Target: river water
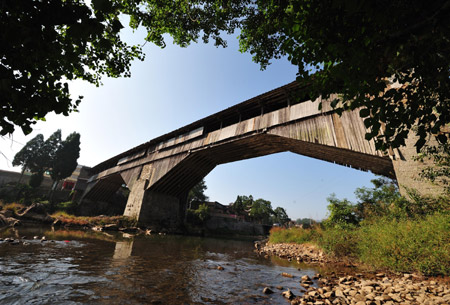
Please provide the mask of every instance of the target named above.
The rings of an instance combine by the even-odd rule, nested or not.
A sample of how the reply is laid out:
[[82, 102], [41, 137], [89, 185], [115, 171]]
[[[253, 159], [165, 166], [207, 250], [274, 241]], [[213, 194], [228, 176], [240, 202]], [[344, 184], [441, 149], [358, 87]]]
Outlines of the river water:
[[[260, 257], [254, 252], [253, 242], [223, 239], [177, 236], [135, 236], [86, 231], [53, 230], [45, 227], [20, 227], [0, 232], [0, 304], [289, 304], [276, 287], [290, 288], [294, 294], [300, 295], [299, 277], [306, 275], [313, 276], [317, 270], [273, 258], [269, 259]], [[265, 286], [270, 286], [275, 293], [270, 295], [262, 294]], [[17, 245], [3, 240], [7, 237], [12, 237], [21, 241]], [[293, 274], [294, 278], [282, 277], [283, 272]], [[46, 236], [47, 241], [40, 241], [41, 236]]]

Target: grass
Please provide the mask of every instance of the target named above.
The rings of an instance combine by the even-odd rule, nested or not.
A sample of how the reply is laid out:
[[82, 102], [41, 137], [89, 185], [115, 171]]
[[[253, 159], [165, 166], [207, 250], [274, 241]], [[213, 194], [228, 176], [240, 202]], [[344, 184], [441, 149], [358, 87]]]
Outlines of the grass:
[[69, 214], [63, 211], [58, 211], [50, 215], [53, 217], [61, 221], [64, 225], [81, 226], [99, 226], [109, 224], [115, 224], [119, 226], [128, 227], [133, 227], [137, 225], [135, 220], [125, 216], [97, 216], [93, 217], [83, 216], [77, 216]]
[[317, 242], [318, 237], [320, 237], [322, 232], [321, 232], [320, 228], [305, 229], [299, 228], [293, 228], [285, 229], [278, 227], [273, 227], [270, 231], [269, 242], [274, 243], [312, 243]]
[[397, 221], [393, 220], [381, 219], [374, 223], [367, 225], [362, 225], [357, 234], [359, 235], [358, 250], [358, 254], [361, 261], [376, 267], [385, 268], [400, 272], [413, 271], [419, 272], [425, 274], [437, 274], [450, 275], [450, 213], [436, 213], [417, 220], [403, 219]]
[[340, 257], [352, 258], [372, 267], [399, 272], [417, 272], [428, 275], [450, 275], [450, 212], [439, 212], [420, 218], [413, 219], [403, 218], [397, 219], [393, 218], [381, 217], [370, 222], [363, 222], [358, 226], [336, 227], [322, 228], [318, 226], [311, 229], [292, 228], [288, 229], [275, 228], [271, 230], [269, 240], [273, 243], [293, 242], [298, 243], [314, 243], [330, 254]]
[[13, 202], [15, 203], [11, 203], [3, 204], [2, 202], [2, 209], [12, 211], [13, 213], [13, 215], [18, 215], [16, 214], [25, 209], [26, 209], [26, 206], [22, 204]]

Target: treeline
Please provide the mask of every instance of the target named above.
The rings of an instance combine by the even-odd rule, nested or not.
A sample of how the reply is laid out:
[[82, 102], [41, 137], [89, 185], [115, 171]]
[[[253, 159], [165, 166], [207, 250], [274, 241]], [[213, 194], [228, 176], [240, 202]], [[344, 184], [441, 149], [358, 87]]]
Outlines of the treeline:
[[284, 225], [291, 221], [284, 208], [280, 207], [273, 209], [270, 201], [260, 198], [255, 200], [252, 195], [248, 196], [242, 195], [238, 195], [234, 203], [230, 204], [231, 211], [238, 215], [240, 215], [251, 221], [255, 221], [264, 224], [275, 224]]
[[394, 271], [405, 272], [413, 271], [428, 274], [450, 275], [450, 202], [448, 194], [437, 197], [424, 197], [411, 190], [407, 199], [401, 196], [396, 184], [392, 181], [384, 178], [372, 180], [374, 186], [370, 188], [358, 188], [355, 192], [357, 202], [353, 203], [345, 199], [339, 199], [333, 194], [328, 199], [328, 218], [319, 224], [315, 224], [310, 228], [272, 229], [270, 237], [270, 241], [274, 243], [284, 242], [313, 243], [323, 248], [327, 253], [340, 257], [347, 257], [377, 268], [387, 268]]
[[[252, 195], [238, 195], [235, 201], [225, 208], [227, 213], [236, 215], [248, 221], [256, 222], [269, 225], [276, 224], [283, 226], [291, 221], [284, 208], [280, 207], [273, 209], [270, 201], [260, 198], [255, 200]], [[210, 199], [205, 194], [207, 187], [204, 180], [203, 180], [193, 187], [189, 193], [187, 202], [188, 206], [187, 211], [187, 220], [192, 223], [201, 224], [210, 217], [210, 210], [206, 203], [204, 203]]]
[[[77, 162], [80, 152], [80, 134], [75, 132], [68, 135], [65, 140], [62, 139], [61, 130], [57, 130], [45, 140], [42, 134], [37, 135], [26, 143], [22, 149], [15, 155], [12, 164], [14, 166], [22, 166], [21, 175], [18, 182], [11, 182], [5, 185], [0, 186], [0, 200], [1, 204], [17, 203], [28, 205], [35, 202], [42, 202], [48, 200], [52, 201], [53, 197], [53, 192], [60, 181], [70, 176], [77, 166]], [[42, 189], [39, 189], [44, 179], [44, 174], [50, 175], [52, 182], [52, 187], [44, 195]], [[28, 184], [23, 183], [23, 176], [26, 172], [31, 174]]]

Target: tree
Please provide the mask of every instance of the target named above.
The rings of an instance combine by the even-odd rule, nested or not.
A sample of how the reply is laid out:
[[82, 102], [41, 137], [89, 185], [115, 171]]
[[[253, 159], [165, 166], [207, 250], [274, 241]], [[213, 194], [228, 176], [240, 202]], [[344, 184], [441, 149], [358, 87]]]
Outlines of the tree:
[[392, 1], [322, 1], [300, 0], [283, 1], [219, 0], [177, 2], [148, 0], [129, 1], [123, 12], [131, 15], [131, 27], [142, 25], [148, 29], [147, 40], [165, 46], [163, 34], [169, 33], [179, 45], [186, 46], [191, 42], [196, 42], [201, 35], [205, 43], [212, 37], [217, 45], [226, 46], [226, 41], [219, 37], [221, 33], [231, 33], [236, 29], [240, 29], [240, 51], [253, 53], [253, 60], [265, 68], [272, 60], [285, 56], [299, 68], [297, 80], [302, 84], [302, 94], [313, 100], [321, 95], [326, 98], [333, 93], [340, 93], [340, 101], [336, 100], [331, 104], [339, 114], [348, 109], [360, 109], [360, 114], [367, 128], [366, 139], [373, 139], [378, 149], [402, 146], [412, 127], [417, 125], [416, 133], [419, 137], [416, 143], [417, 150], [424, 146], [428, 135], [433, 134], [442, 144], [448, 140], [449, 134], [443, 133], [442, 128], [450, 122], [450, 60], [448, 53], [450, 46], [450, 3], [444, 0], [430, 2]]
[[192, 203], [195, 202], [204, 202], [210, 199], [206, 196], [205, 192], [207, 188], [205, 181], [203, 179], [198, 183], [189, 191], [188, 195], [187, 204], [188, 202], [188, 207], [191, 207]]
[[359, 223], [359, 221], [355, 213], [355, 208], [350, 201], [346, 199], [340, 200], [336, 198], [335, 194], [331, 194], [326, 200], [330, 203], [327, 207], [329, 213], [328, 217], [325, 222], [328, 226], [342, 226], [355, 225]]
[[271, 217], [274, 213], [272, 209], [271, 202], [260, 198], [254, 201], [250, 208], [249, 215], [250, 216], [254, 219], [261, 222], [262, 223], [269, 224], [271, 219]]
[[249, 209], [253, 204], [254, 200], [252, 195], [248, 196], [242, 195], [243, 196], [238, 195], [234, 203], [231, 204], [231, 207], [234, 212], [239, 215], [248, 215], [248, 211]]
[[16, 126], [20, 126], [24, 133], [28, 134], [37, 120], [44, 120], [45, 115], [50, 112], [67, 115], [72, 111], [76, 111], [82, 97], [74, 99], [70, 98], [68, 80], [81, 79], [99, 86], [103, 74], [110, 77], [129, 76], [130, 62], [135, 58], [144, 59], [139, 46], [129, 46], [120, 39], [119, 32], [123, 27], [119, 19], [122, 1], [94, 0], [90, 6], [83, 0], [62, 1], [58, 0], [31, 0], [27, 1], [3, 0], [0, 6], [0, 26], [2, 30], [0, 34], [0, 99], [2, 107], [0, 109], [0, 136], [14, 132]]
[[53, 181], [53, 185], [52, 189], [53, 191], [59, 181], [71, 175], [78, 165], [77, 160], [79, 158], [80, 150], [80, 134], [75, 132], [67, 137], [56, 150], [52, 160], [53, 160], [51, 169], [50, 170], [50, 174]]
[[287, 214], [284, 208], [280, 207], [278, 207], [273, 210], [273, 215], [272, 222], [274, 223], [278, 223], [282, 225], [284, 225], [290, 221], [290, 219]]
[[41, 133], [28, 142], [15, 156], [13, 162], [14, 166], [22, 165], [22, 174], [26, 169], [33, 173], [30, 182], [34, 187], [38, 187], [42, 181], [44, 172], [50, 172], [53, 182], [52, 191], [59, 181], [71, 175], [77, 165], [77, 160], [79, 156], [80, 147], [80, 135], [75, 132], [71, 134], [63, 141], [61, 141], [61, 130], [56, 130], [45, 142]]
[[450, 143], [438, 146], [426, 146], [422, 151], [415, 159], [423, 162], [423, 161], [427, 160], [431, 160], [433, 164], [432, 166], [428, 166], [423, 169], [421, 173], [421, 177], [434, 183], [437, 183], [444, 186], [445, 190], [447, 196], [450, 196]]
[[83, 0], [63, 1], [56, 0], [28, 1], [3, 0], [0, 10], [1, 35], [0, 92], [3, 106], [0, 110], [1, 134], [11, 133], [18, 124], [26, 134], [31, 130], [31, 125], [51, 111], [64, 114], [76, 110], [81, 97], [74, 101], [70, 98], [68, 86], [64, 79], [70, 80], [80, 78], [99, 85], [102, 74], [115, 77], [122, 75], [129, 76], [129, 66], [133, 58], [143, 58], [140, 47], [126, 45], [120, 38], [119, 33], [122, 26], [119, 17], [120, 12], [130, 16], [130, 26], [135, 29], [142, 25], [149, 31], [146, 40], [165, 47], [164, 34], [170, 34], [176, 44], [185, 47], [201, 38], [206, 43], [212, 38], [217, 46], [226, 46], [226, 42], [220, 35], [240, 30], [240, 51], [253, 53], [253, 60], [265, 68], [275, 59], [285, 56], [298, 68], [298, 80], [302, 86], [300, 98], [314, 99], [321, 95], [326, 98], [333, 93], [340, 93], [340, 99], [331, 103], [338, 115], [348, 109], [358, 109], [368, 131], [365, 138], [374, 140], [378, 149], [403, 146], [413, 126], [417, 126], [415, 132], [419, 137], [416, 143], [417, 149], [422, 148], [428, 135], [433, 134], [441, 144], [448, 141], [449, 133], [442, 130], [450, 121], [450, 60], [448, 53], [450, 46], [450, 4], [447, 0], [425, 1], [333, 1], [290, 0], [286, 1], [236, 0], [159, 1], [155, 0], [93, 0], [91, 8]]
[[395, 181], [383, 177], [371, 180], [371, 181], [374, 186], [373, 188], [362, 187], [355, 190], [355, 195], [358, 201], [355, 207], [355, 212], [359, 220], [367, 219], [373, 217], [382, 216], [388, 214], [391, 205], [396, 204], [400, 201], [402, 197]]
[[[22, 166], [22, 175], [27, 170], [33, 172], [37, 172], [41, 168], [41, 164], [40, 151], [44, 143], [44, 138], [42, 134], [37, 134], [34, 138], [27, 142], [23, 148], [14, 156], [13, 163], [12, 161], [13, 166]], [[20, 182], [21, 177], [18, 181]]]

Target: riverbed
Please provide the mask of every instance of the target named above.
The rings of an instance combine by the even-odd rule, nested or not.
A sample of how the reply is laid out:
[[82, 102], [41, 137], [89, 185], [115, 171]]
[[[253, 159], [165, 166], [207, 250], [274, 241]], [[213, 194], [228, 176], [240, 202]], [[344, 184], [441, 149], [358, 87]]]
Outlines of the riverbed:
[[[0, 304], [290, 304], [280, 293], [289, 289], [297, 295], [301, 294], [298, 278], [307, 274], [311, 279], [318, 270], [312, 267], [274, 258], [266, 258], [256, 255], [253, 241], [165, 235], [143, 235], [135, 236], [124, 233], [116, 233], [94, 232], [86, 230], [61, 230], [48, 227], [17, 227], [0, 233]], [[269, 287], [276, 293], [270, 294], [263, 294], [264, 287]], [[15, 239], [14, 243], [4, 239]], [[283, 273], [294, 277], [285, 277]], [[318, 286], [315, 280], [313, 286]]]

